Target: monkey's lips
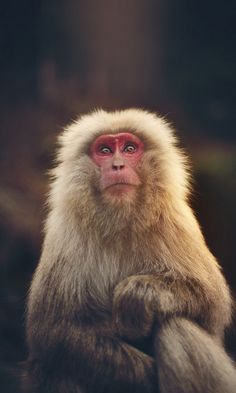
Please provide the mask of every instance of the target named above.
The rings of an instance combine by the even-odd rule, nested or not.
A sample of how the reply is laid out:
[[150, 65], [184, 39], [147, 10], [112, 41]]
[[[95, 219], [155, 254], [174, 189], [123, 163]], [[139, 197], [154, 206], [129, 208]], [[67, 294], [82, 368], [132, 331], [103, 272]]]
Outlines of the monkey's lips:
[[138, 185], [137, 183], [119, 182], [112, 182], [114, 183], [107, 184], [106, 187], [104, 187], [102, 191], [111, 196], [115, 197], [119, 196], [118, 197], [126, 196], [134, 193], [134, 192]]
[[121, 173], [117, 173], [111, 172], [106, 174], [101, 180], [101, 191], [104, 192], [104, 191], [109, 193], [113, 195], [122, 195], [127, 194], [135, 190], [140, 184], [140, 180], [136, 173], [133, 171], [128, 170], [130, 171], [123, 170], [123, 172]]

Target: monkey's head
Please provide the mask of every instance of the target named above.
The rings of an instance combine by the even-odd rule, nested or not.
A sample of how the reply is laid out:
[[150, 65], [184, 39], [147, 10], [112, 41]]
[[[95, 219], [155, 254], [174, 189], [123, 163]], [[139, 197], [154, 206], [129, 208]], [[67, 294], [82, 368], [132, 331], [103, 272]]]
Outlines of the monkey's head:
[[69, 213], [77, 214], [80, 220], [92, 218], [97, 223], [103, 224], [109, 215], [112, 222], [122, 221], [131, 222], [134, 218], [148, 226], [155, 219], [166, 204], [173, 204], [178, 200], [185, 200], [188, 190], [188, 184], [185, 166], [185, 158], [181, 151], [176, 147], [176, 139], [169, 125], [161, 118], [142, 110], [130, 109], [116, 112], [95, 111], [91, 114], [83, 116], [66, 129], [60, 138], [60, 147], [58, 157], [58, 165], [53, 172], [55, 178], [52, 188], [50, 201], [53, 209], [60, 208]]

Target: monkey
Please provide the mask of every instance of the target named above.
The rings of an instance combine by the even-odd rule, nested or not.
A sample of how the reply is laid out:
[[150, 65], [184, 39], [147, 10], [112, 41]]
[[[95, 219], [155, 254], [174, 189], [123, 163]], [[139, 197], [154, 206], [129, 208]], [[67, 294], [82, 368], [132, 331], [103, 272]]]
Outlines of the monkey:
[[141, 109], [126, 109], [112, 112], [100, 110], [81, 116], [62, 132], [59, 138], [59, 145], [48, 198], [48, 215], [45, 225], [45, 236], [41, 258], [32, 280], [27, 307], [26, 332], [29, 355], [23, 381], [23, 391], [29, 393], [209, 393], [232, 393], [236, 391], [236, 374], [234, 364], [224, 349], [224, 331], [230, 324], [232, 316], [232, 296], [218, 263], [208, 248], [189, 202], [191, 190], [191, 173], [186, 155], [179, 146], [175, 132], [170, 124], [160, 116]]

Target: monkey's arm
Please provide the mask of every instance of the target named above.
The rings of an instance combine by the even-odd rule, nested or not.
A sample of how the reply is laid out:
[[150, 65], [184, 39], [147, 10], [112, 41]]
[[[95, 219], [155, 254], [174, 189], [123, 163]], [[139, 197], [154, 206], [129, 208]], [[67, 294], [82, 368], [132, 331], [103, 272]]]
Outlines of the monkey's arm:
[[218, 323], [216, 306], [213, 299], [205, 292], [205, 288], [193, 280], [174, 279], [170, 277], [165, 277], [150, 275], [138, 275], [128, 277], [118, 284], [115, 289], [113, 303], [113, 320], [120, 335], [132, 339], [138, 339], [149, 335], [153, 327], [154, 321], [162, 322], [174, 316], [181, 316], [195, 321], [212, 333], [216, 333], [216, 330], [221, 328]]

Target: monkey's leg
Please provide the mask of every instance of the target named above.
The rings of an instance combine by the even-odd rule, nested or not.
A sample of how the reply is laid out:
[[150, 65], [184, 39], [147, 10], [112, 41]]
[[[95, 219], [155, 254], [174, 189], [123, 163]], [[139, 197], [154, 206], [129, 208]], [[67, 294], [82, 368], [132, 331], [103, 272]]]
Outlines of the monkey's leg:
[[21, 389], [20, 391], [24, 393], [85, 393], [75, 380], [70, 377], [66, 377], [65, 375], [61, 374], [56, 375], [56, 372], [50, 372], [50, 370], [45, 369], [41, 363], [33, 361], [34, 362], [28, 362], [27, 371], [22, 377]]
[[209, 334], [192, 322], [182, 318], [173, 318], [164, 324], [157, 333], [155, 345], [160, 391], [162, 393], [236, 393], [236, 371], [232, 362], [224, 350]]
[[28, 374], [26, 378], [26, 385], [31, 386], [24, 390], [28, 393], [145, 393], [154, 393], [158, 391], [158, 387], [154, 359], [145, 354], [114, 336], [106, 334], [98, 329], [82, 327], [71, 332], [69, 327], [66, 332], [66, 338], [62, 339], [52, 332], [51, 347], [49, 347], [49, 341], [43, 349], [42, 357], [39, 359], [39, 349], [37, 348], [35, 356], [31, 350], [31, 357], [33, 360], [29, 363]]

